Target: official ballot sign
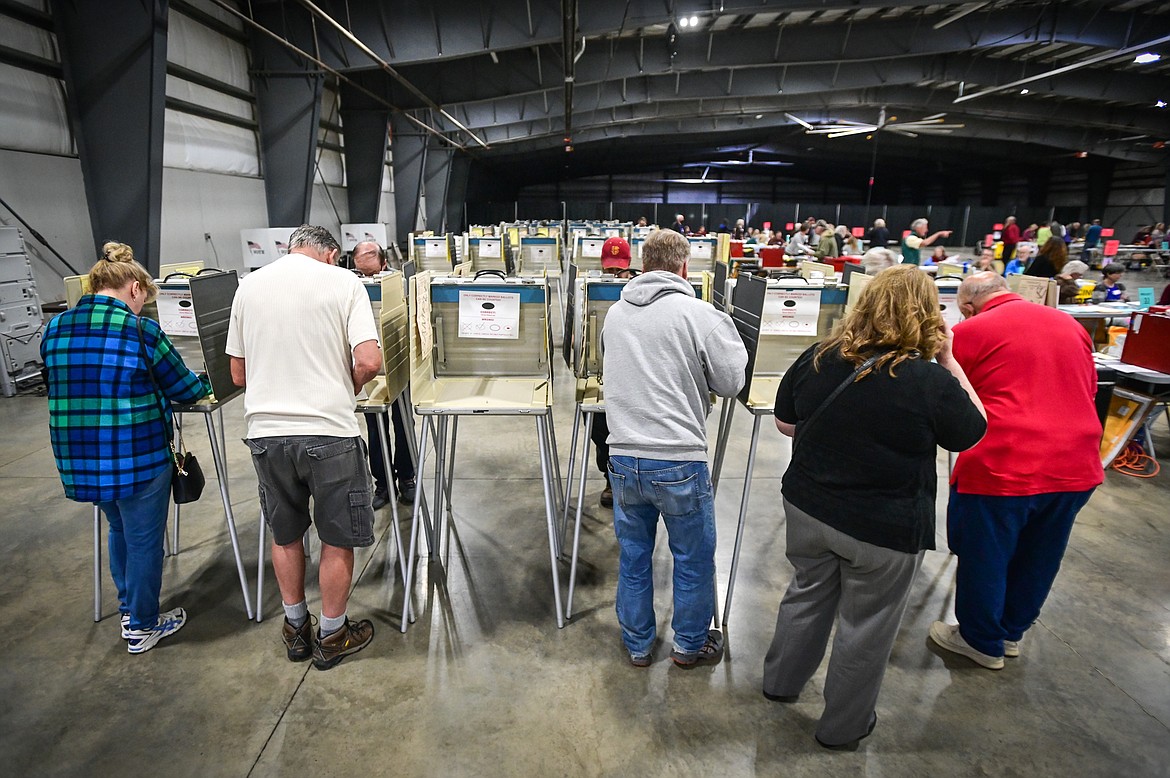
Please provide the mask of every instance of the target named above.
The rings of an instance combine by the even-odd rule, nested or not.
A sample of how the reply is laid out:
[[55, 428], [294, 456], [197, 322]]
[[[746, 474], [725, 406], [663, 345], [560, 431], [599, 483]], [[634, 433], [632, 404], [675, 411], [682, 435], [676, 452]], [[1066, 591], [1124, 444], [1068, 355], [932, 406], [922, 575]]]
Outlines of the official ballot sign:
[[820, 311], [821, 289], [778, 288], [767, 290], [761, 322], [760, 335], [816, 336]]
[[190, 289], [184, 284], [182, 288], [169, 288], [165, 286], [160, 287], [156, 301], [158, 313], [158, 320], [161, 328], [169, 337], [184, 336], [198, 336], [195, 314]]
[[519, 339], [520, 303], [520, 294], [508, 292], [478, 292], [466, 290], [459, 290], [459, 337], [493, 339]]

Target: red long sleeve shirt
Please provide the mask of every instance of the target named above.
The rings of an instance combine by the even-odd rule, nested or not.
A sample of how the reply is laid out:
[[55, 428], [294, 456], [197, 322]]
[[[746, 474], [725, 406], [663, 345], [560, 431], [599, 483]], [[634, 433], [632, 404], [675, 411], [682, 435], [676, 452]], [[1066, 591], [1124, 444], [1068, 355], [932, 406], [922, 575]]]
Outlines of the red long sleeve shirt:
[[1085, 329], [1068, 314], [1027, 301], [1011, 292], [991, 299], [978, 315], [955, 326], [953, 354], [966, 373], [987, 411], [988, 425], [985, 437], [974, 447], [958, 455], [950, 482], [962, 493], [1001, 496], [1018, 496], [1088, 490], [1104, 481], [1099, 452], [1102, 429], [1095, 410], [1096, 372], [1092, 356], [1092, 343]]

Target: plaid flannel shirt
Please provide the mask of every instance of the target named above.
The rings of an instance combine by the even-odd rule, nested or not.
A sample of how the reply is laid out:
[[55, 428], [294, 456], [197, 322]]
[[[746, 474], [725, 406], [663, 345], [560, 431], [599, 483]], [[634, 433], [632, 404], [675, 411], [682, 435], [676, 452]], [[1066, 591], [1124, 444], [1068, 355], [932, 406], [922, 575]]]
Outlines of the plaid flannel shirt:
[[[53, 318], [47, 326], [40, 351], [48, 374], [50, 438], [66, 496], [81, 502], [103, 502], [125, 498], [139, 491], [171, 464], [167, 430], [140, 345], [144, 341], [161, 391], [170, 402], [191, 403], [210, 393], [209, 386], [187, 367], [156, 321], [143, 317], [143, 338], [138, 335], [138, 318], [121, 300], [103, 295], [85, 295], [77, 306]], [[173, 423], [169, 401], [166, 405], [166, 424]]]

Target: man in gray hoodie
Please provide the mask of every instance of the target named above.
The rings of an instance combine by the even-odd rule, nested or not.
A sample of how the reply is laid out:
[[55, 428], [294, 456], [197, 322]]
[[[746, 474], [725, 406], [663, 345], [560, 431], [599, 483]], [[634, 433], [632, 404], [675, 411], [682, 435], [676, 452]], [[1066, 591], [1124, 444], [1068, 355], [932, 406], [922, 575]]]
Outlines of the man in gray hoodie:
[[681, 667], [717, 663], [723, 656], [723, 639], [719, 630], [707, 630], [714, 613], [714, 561], [715, 539], [714, 500], [708, 467], [705, 419], [710, 410], [710, 392], [732, 398], [744, 385], [747, 353], [730, 317], [696, 298], [687, 278], [688, 240], [674, 231], [656, 230], [642, 246], [643, 273], [625, 285], [620, 300], [608, 312], [602, 333], [603, 373], [610, 448], [609, 477], [614, 493], [614, 522], [620, 553], [616, 608], [623, 640], [633, 666], [649, 666], [656, 637], [652, 561], [659, 514], [664, 519], [673, 556], [674, 642], [671, 657]]

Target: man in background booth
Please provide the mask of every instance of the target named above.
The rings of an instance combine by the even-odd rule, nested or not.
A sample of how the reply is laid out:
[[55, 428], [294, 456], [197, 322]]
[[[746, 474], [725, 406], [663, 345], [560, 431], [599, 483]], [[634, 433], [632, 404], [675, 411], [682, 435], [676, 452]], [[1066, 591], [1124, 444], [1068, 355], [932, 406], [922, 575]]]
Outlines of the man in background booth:
[[[416, 483], [414, 466], [411, 458], [405, 422], [397, 403], [394, 403], [390, 414], [394, 430], [392, 473], [397, 485], [398, 502], [412, 506], [415, 497]], [[380, 419], [384, 432], [388, 433], [385, 417], [381, 414], [365, 414], [369, 443], [369, 464], [375, 483], [372, 505], [375, 511], [385, 506], [389, 499], [388, 478], [380, 447], [377, 426]], [[371, 277], [387, 268], [386, 251], [375, 242], [368, 241], [357, 244], [353, 251], [354, 267], [362, 277]]]

